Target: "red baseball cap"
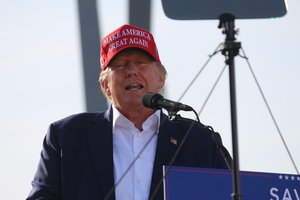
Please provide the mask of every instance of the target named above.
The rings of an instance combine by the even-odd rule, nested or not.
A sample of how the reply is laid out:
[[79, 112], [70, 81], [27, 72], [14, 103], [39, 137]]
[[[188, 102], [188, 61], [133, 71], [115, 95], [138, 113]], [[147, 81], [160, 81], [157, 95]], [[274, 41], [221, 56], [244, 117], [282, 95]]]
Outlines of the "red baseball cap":
[[157, 62], [161, 63], [156, 45], [152, 34], [146, 30], [140, 28], [132, 25], [125, 24], [112, 32], [102, 39], [101, 44], [100, 57], [101, 69], [104, 70], [107, 66], [111, 59], [121, 51], [127, 48], [138, 48], [143, 50], [150, 54]]

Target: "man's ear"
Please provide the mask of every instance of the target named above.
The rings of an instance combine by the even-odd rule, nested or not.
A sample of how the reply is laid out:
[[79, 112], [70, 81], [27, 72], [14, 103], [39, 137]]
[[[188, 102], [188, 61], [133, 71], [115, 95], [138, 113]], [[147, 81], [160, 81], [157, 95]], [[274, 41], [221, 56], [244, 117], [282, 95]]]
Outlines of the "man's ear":
[[165, 74], [161, 73], [159, 74], [159, 78], [158, 85], [159, 89], [162, 89], [164, 87], [166, 78]]
[[103, 80], [101, 80], [100, 83], [101, 88], [102, 92], [105, 96], [109, 96], [110, 94], [110, 92], [107, 79]]
[[101, 89], [104, 90], [108, 87], [108, 81], [106, 80], [101, 80], [100, 83]]

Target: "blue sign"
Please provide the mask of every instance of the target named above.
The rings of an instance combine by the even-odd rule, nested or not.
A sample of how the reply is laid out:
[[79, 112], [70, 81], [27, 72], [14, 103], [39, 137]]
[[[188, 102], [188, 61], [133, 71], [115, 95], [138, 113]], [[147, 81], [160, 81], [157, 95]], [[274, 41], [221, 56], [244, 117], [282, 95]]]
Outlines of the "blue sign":
[[[214, 169], [198, 168], [176, 167], [164, 167], [164, 171], [165, 177], [164, 181], [165, 199], [168, 200], [186, 200], [184, 199], [193, 200], [228, 200], [232, 199], [231, 194], [233, 193], [232, 174], [232, 170], [224, 170]], [[300, 175], [290, 174], [267, 173], [259, 172], [240, 171], [240, 176], [241, 192], [243, 196], [243, 200], [300, 200]]]

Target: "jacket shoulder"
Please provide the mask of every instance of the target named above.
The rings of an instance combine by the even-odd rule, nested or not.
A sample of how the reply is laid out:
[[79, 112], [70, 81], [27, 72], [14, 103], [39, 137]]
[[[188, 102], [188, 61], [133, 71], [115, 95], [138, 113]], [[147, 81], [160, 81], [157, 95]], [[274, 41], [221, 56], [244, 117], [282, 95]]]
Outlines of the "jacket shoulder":
[[106, 112], [92, 113], [91, 113], [85, 112], [87, 113], [82, 113], [74, 114], [58, 120], [50, 124], [56, 127], [63, 127], [74, 126], [78, 126], [87, 125], [95, 122], [100, 120], [107, 119], [110, 117], [106, 116]]

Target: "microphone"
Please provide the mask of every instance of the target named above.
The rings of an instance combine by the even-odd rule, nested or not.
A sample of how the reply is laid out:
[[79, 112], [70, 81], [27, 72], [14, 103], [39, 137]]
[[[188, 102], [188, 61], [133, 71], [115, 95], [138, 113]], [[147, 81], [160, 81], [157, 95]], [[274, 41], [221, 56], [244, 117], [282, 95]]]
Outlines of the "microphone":
[[142, 98], [142, 102], [145, 107], [153, 109], [161, 109], [163, 108], [170, 112], [175, 113], [179, 111], [179, 110], [188, 111], [193, 111], [193, 108], [187, 105], [177, 102], [166, 99], [162, 96], [160, 94], [148, 92], [147, 94], [146, 92]]

